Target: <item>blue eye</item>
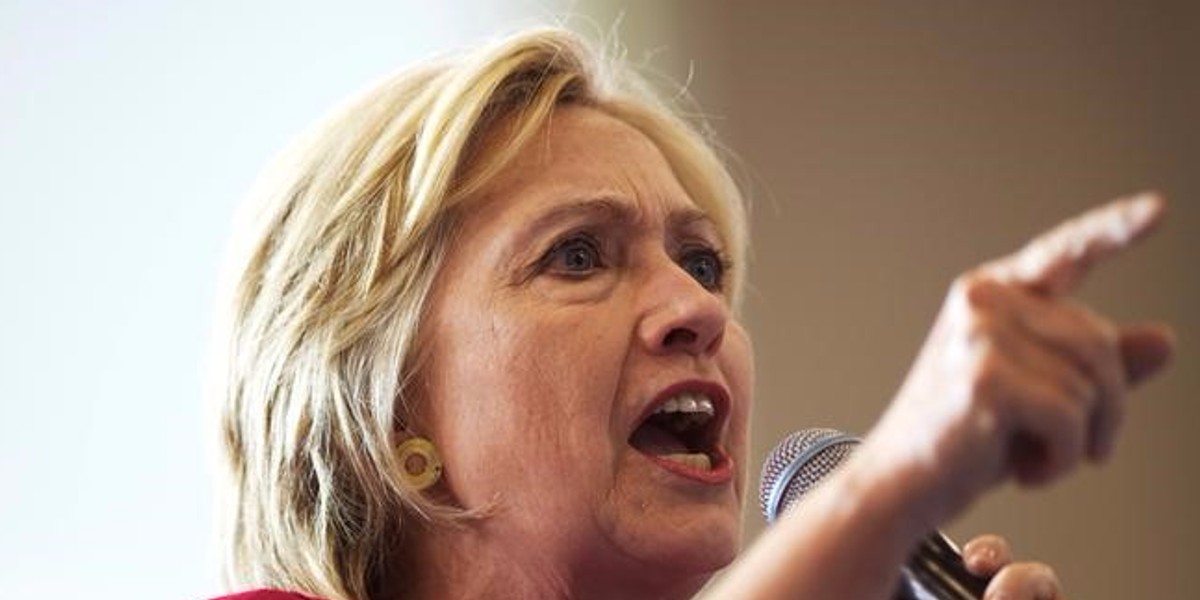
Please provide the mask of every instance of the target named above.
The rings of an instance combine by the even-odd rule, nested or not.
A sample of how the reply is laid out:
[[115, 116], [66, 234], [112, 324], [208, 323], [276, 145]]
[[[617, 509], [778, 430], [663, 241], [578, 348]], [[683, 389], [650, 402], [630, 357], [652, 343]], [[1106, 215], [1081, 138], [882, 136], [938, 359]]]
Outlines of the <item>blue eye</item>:
[[543, 264], [551, 270], [570, 275], [584, 275], [604, 266], [598, 244], [589, 237], [580, 236], [567, 239], [554, 246], [543, 259]]
[[726, 266], [718, 253], [711, 249], [705, 248], [686, 252], [679, 262], [682, 268], [706, 289], [717, 291], [722, 288]]

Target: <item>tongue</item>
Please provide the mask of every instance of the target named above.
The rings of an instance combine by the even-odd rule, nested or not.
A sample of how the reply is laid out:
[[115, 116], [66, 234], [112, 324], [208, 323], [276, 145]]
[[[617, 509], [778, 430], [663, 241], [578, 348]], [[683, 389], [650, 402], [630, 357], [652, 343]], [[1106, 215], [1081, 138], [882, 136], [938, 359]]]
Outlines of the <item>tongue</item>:
[[665, 455], [691, 452], [688, 448], [676, 434], [670, 432], [651, 422], [647, 422], [638, 428], [630, 438], [630, 444], [641, 452], [652, 455]]

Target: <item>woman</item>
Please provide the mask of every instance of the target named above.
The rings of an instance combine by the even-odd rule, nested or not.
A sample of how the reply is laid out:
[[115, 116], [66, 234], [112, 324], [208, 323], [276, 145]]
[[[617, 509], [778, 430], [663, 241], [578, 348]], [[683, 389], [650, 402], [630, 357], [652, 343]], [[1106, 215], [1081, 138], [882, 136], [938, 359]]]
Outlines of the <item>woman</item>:
[[[354, 599], [481, 597], [687, 598], [737, 556], [747, 471], [747, 421], [754, 389], [750, 340], [735, 317], [745, 273], [745, 218], [738, 190], [706, 140], [621, 70], [602, 62], [570, 33], [538, 29], [464, 55], [412, 68], [368, 90], [298, 142], [267, 178], [239, 236], [220, 387], [224, 451], [228, 468], [227, 572], [235, 588], [276, 588], [246, 596]], [[1058, 478], [1086, 456], [1100, 460], [1111, 445], [1127, 383], [1162, 366], [1171, 342], [1162, 328], [1119, 328], [1061, 299], [1087, 266], [1149, 230], [1162, 210], [1156, 198], [1112, 204], [1061, 228], [1012, 257], [961, 277], [906, 384], [850, 464], [770, 531], [710, 591], [713, 597], [889, 598], [908, 551], [919, 538], [1005, 478], [1037, 484]], [[1011, 563], [1004, 540], [986, 536], [966, 545], [966, 563], [979, 574], [997, 573], [989, 592], [1015, 598], [1058, 598], [1058, 579], [1043, 564]], [[911, 422], [929, 433], [914, 440]]]

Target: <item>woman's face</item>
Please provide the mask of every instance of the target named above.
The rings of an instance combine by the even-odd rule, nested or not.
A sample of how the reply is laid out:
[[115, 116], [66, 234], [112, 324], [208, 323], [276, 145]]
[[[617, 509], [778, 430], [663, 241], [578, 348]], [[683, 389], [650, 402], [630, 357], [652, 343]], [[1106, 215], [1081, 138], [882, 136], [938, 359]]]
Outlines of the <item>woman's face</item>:
[[498, 500], [496, 515], [479, 524], [488, 538], [524, 553], [549, 552], [548, 560], [602, 577], [605, 572], [653, 562], [669, 577], [708, 572], [728, 563], [738, 550], [752, 380], [751, 348], [745, 329], [731, 318], [723, 275], [723, 242], [715, 226], [687, 195], [656, 146], [636, 129], [595, 109], [562, 106], [501, 175], [467, 207], [432, 294], [423, 336], [427, 361], [422, 369], [424, 429], [442, 452], [447, 489], [463, 507], [478, 508]]

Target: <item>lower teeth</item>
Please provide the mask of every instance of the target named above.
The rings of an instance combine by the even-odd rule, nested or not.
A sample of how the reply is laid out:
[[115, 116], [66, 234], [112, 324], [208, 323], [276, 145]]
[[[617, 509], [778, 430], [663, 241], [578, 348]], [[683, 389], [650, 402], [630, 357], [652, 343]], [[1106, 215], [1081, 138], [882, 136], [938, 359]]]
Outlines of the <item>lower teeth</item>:
[[693, 469], [702, 470], [711, 470], [712, 466], [711, 458], [706, 453], [675, 453], [663, 456], [665, 459], [680, 463]]

